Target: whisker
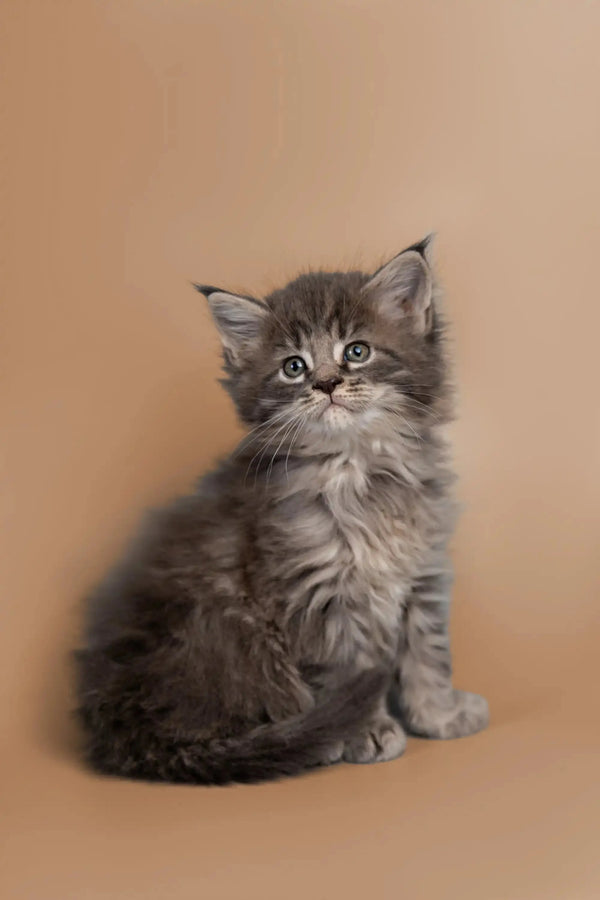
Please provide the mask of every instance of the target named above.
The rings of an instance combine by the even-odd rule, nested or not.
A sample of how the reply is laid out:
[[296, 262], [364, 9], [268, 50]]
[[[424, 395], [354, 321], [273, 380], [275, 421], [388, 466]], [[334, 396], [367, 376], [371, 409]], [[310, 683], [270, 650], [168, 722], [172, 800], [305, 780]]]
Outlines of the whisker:
[[401, 413], [396, 414], [412, 432], [419, 443], [422, 443], [423, 441], [422, 437], [421, 437], [410, 423]]
[[288, 419], [282, 423], [271, 436], [267, 437], [257, 464], [255, 474], [255, 484], [262, 461], [266, 452], [272, 445], [272, 441], [274, 441], [282, 431], [288, 427], [290, 423], [290, 419]]
[[441, 417], [428, 406], [417, 401], [413, 401], [412, 398], [407, 398], [405, 397], [403, 402], [410, 406], [412, 403], [412, 408], [418, 411], [425, 411], [435, 419], [439, 420]]
[[280, 448], [284, 443], [287, 437], [291, 432], [298, 421], [302, 413], [297, 413], [289, 427], [285, 432], [273, 454], [270, 461], [267, 471], [267, 484], [268, 484], [272, 470], [275, 458]]
[[255, 434], [255, 436], [249, 440], [248, 439], [253, 433], [258, 432], [274, 424], [289, 412], [286, 405], [286, 408], [275, 415], [270, 417], [264, 422], [252, 429], [243, 436], [238, 446], [232, 454], [232, 458], [245, 449], [247, 444], [250, 444], [264, 435]]
[[257, 464], [257, 468], [255, 478], [255, 487], [259, 467], [263, 457], [270, 444], [270, 437], [274, 438], [289, 424], [289, 420], [285, 420], [276, 430], [272, 436], [267, 436], [267, 438], [263, 445], [258, 449], [252, 458], [247, 468], [244, 480], [244, 485], [251, 468], [254, 461], [259, 454], [261, 454]]
[[417, 432], [408, 420], [397, 410], [391, 407], [385, 406], [384, 409], [400, 420], [402, 422], [409, 428], [417, 440], [421, 443], [423, 442], [423, 439]]
[[427, 396], [437, 400], [442, 400], [445, 399], [436, 394], [431, 393], [426, 384], [400, 384], [399, 387], [401, 391], [417, 389], [420, 388], [425, 388]]
[[299, 434], [302, 428], [305, 423], [308, 416], [308, 411], [302, 417], [297, 429], [294, 434], [291, 441], [290, 445], [288, 449], [285, 461], [285, 466], [286, 478], [289, 483], [288, 462], [291, 450], [295, 441]]
[[[269, 448], [271, 439], [267, 438], [257, 464], [256, 465], [254, 484], [255, 489], [257, 482], [258, 476], [261, 464], [265, 454]], [[291, 415], [293, 421], [289, 420], [285, 421], [274, 433], [271, 437], [272, 437], [273, 442], [285, 427], [289, 424], [293, 424], [300, 412]], [[253, 459], [257, 456], [259, 451], [257, 453]], [[284, 438], [285, 440], [285, 433]]]

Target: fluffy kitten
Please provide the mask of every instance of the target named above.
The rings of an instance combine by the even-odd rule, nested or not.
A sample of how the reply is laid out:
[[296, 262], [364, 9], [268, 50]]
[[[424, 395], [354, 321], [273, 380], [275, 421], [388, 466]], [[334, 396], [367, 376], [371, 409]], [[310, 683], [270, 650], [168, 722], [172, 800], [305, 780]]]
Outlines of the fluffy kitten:
[[405, 250], [371, 276], [359, 272], [306, 274], [261, 300], [197, 285], [207, 298], [223, 343], [225, 384], [249, 433], [231, 457], [202, 479], [193, 493], [153, 516], [127, 557], [91, 599], [86, 645], [77, 655], [80, 705], [90, 763], [99, 771], [146, 779], [204, 783], [265, 780], [342, 760], [365, 763], [392, 759], [404, 752], [407, 731], [432, 738], [460, 737], [480, 730], [489, 720], [484, 698], [452, 689], [448, 629], [451, 572], [445, 549], [454, 517], [442, 427], [452, 411], [443, 350], [443, 332], [426, 240]]

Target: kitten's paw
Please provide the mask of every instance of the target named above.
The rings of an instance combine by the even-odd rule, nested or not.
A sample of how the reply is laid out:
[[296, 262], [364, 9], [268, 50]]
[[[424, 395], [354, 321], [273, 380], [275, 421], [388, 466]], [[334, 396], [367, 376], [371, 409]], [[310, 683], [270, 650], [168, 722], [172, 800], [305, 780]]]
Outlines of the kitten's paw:
[[370, 763], [381, 762], [393, 759], [401, 755], [406, 747], [406, 735], [400, 724], [390, 716], [382, 716], [372, 722], [368, 727], [346, 743], [344, 748], [343, 759], [348, 762], [355, 763]]
[[453, 690], [451, 698], [453, 702], [443, 705], [426, 704], [422, 709], [415, 711], [410, 711], [407, 717], [409, 729], [414, 734], [430, 738], [449, 739], [468, 736], [484, 729], [489, 724], [489, 710], [487, 701], [480, 695], [468, 692]]
[[332, 765], [341, 761], [344, 753], [344, 741], [339, 741], [330, 746], [324, 753], [322, 761], [322, 765]]

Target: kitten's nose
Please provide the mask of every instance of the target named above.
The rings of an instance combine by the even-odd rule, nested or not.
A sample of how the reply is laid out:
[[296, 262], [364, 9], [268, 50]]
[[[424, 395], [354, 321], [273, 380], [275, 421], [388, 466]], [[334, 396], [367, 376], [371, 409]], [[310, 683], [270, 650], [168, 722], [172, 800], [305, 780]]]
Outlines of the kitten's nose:
[[324, 380], [317, 381], [313, 386], [313, 389], [320, 390], [329, 395], [333, 393], [337, 385], [341, 384], [344, 378], [337, 376], [331, 378]]

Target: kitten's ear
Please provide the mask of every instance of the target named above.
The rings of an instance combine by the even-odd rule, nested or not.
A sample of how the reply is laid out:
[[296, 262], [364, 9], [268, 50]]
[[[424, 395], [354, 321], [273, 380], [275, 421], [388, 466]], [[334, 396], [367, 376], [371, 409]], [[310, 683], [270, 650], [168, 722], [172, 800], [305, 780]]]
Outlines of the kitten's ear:
[[408, 248], [395, 257], [376, 272], [362, 290], [374, 300], [383, 316], [396, 321], [406, 317], [411, 317], [411, 323], [418, 332], [424, 332], [428, 329], [431, 319], [430, 311], [433, 289], [433, 277], [427, 252], [431, 239], [430, 235], [422, 241]]
[[268, 312], [267, 307], [259, 301], [226, 292], [213, 286], [194, 284], [195, 288], [206, 296], [216, 325], [225, 349], [232, 357], [235, 362], [245, 348], [252, 344], [258, 335], [262, 323]]

